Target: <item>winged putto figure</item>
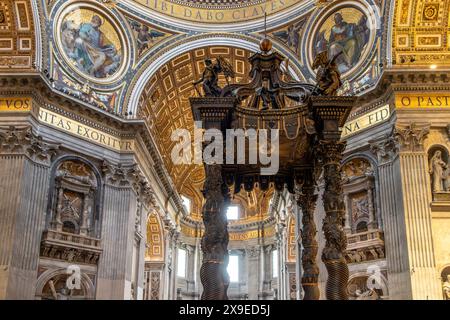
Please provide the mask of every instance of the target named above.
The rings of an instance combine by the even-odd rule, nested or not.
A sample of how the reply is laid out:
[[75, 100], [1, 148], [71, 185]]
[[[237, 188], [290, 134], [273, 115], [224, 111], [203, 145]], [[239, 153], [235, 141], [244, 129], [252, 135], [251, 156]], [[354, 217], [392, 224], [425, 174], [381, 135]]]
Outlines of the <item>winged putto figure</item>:
[[144, 25], [136, 21], [131, 21], [131, 26], [134, 31], [137, 32], [138, 55], [140, 55], [146, 50], [150, 48], [153, 43], [154, 43], [156, 38], [160, 38], [166, 36], [166, 34], [157, 30], [153, 29], [151, 29], [146, 25]]

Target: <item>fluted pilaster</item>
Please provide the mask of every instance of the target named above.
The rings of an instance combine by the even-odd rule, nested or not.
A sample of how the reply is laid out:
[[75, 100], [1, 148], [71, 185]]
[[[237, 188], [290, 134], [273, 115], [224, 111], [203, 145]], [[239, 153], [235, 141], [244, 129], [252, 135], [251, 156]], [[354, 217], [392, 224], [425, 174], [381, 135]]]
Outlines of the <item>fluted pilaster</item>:
[[0, 299], [34, 299], [35, 293], [35, 286], [39, 259], [40, 241], [45, 224], [45, 216], [49, 185], [49, 168], [51, 160], [58, 146], [44, 142], [40, 137], [35, 135], [29, 127], [23, 128], [8, 127], [10, 128], [0, 128], [0, 228]]
[[433, 246], [432, 230], [431, 227], [432, 219], [430, 205], [432, 200], [429, 188], [430, 184], [427, 166], [428, 157], [423, 147], [423, 142], [429, 132], [429, 125], [423, 125], [419, 126], [412, 123], [406, 126], [397, 126], [395, 134], [399, 142], [400, 150], [400, 163], [405, 219], [406, 235], [408, 247], [412, 295], [412, 299], [442, 299], [439, 277], [436, 268]]

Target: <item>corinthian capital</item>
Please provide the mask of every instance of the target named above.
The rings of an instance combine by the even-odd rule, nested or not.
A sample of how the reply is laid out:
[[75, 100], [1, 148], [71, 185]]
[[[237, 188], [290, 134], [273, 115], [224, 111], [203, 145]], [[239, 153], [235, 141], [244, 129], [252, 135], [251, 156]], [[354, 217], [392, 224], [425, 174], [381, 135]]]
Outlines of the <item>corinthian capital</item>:
[[128, 173], [128, 168], [122, 167], [122, 165], [121, 164], [115, 165], [105, 160], [104, 160], [102, 164], [102, 172], [104, 176], [106, 183], [118, 187], [125, 187], [130, 186], [130, 180], [129, 182], [127, 171]]
[[249, 258], [255, 258], [259, 257], [261, 251], [261, 247], [259, 246], [254, 246], [246, 248], [246, 253]]
[[430, 129], [430, 124], [417, 124], [413, 122], [407, 125], [397, 125], [394, 130], [394, 136], [399, 143], [400, 151], [411, 152], [423, 151], [423, 143], [425, 139], [429, 133]]
[[34, 161], [48, 165], [56, 154], [60, 145], [44, 142], [41, 136], [34, 134], [31, 127], [18, 128], [13, 126], [6, 128], [0, 128], [0, 153], [6, 153], [25, 154], [31, 158]]
[[150, 184], [142, 172], [138, 165], [135, 165], [129, 168], [127, 172], [127, 176], [129, 180], [131, 185], [144, 205], [148, 207], [148, 208], [156, 206], [156, 200], [154, 191]]
[[369, 141], [370, 147], [371, 152], [377, 156], [379, 164], [387, 163], [395, 159], [398, 154], [399, 149], [397, 141], [394, 136], [390, 135], [380, 140], [374, 141]]

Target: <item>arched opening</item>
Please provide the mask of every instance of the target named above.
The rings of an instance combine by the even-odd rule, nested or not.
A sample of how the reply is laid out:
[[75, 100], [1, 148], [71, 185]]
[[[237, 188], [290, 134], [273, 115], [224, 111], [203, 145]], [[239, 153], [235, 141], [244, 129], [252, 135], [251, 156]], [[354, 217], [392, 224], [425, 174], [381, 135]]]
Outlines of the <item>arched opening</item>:
[[443, 296], [444, 300], [450, 300], [450, 266], [447, 266], [442, 270], [441, 275], [442, 284]]
[[144, 300], [159, 300], [163, 299], [165, 279], [164, 275], [165, 273], [165, 257], [164, 234], [160, 219], [157, 213], [154, 212], [148, 216], [146, 235], [147, 239], [146, 247], [144, 279]]

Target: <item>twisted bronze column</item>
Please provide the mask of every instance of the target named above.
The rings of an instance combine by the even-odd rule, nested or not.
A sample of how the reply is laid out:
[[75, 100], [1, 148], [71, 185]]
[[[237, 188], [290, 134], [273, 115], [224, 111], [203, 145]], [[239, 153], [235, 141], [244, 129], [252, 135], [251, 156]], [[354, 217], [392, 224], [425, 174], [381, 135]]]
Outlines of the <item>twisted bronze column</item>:
[[322, 253], [322, 259], [328, 271], [328, 277], [326, 285], [326, 298], [329, 300], [348, 300], [347, 285], [349, 277], [349, 272], [345, 257], [345, 252], [347, 244], [347, 240], [346, 235], [343, 229], [345, 218], [345, 207], [343, 199], [343, 193], [341, 175], [341, 166], [342, 154], [345, 148], [345, 143], [329, 140], [320, 142], [319, 147], [324, 172], [325, 188], [323, 196], [323, 200], [326, 216], [323, 222], [323, 231], [326, 239], [326, 243]]
[[228, 249], [227, 249], [229, 238], [227, 226], [226, 209], [226, 205], [228, 201], [228, 190], [223, 182], [222, 175], [222, 166], [217, 164], [209, 165], [205, 164], [206, 179], [204, 185], [203, 193], [206, 200], [202, 210], [205, 232], [201, 241], [201, 246], [203, 254], [203, 259], [200, 271], [200, 277], [203, 287], [202, 300], [228, 300], [227, 291], [229, 284], [229, 277], [227, 272], [228, 258]]
[[314, 220], [314, 215], [317, 198], [314, 185], [312, 174], [309, 174], [301, 187], [296, 188], [296, 199], [298, 205], [302, 211], [302, 230], [301, 234], [302, 244], [302, 262], [303, 272], [301, 281], [304, 292], [303, 300], [318, 300], [320, 297], [320, 292], [318, 286], [319, 269], [316, 260], [318, 249], [318, 244], [316, 237], [317, 229]]

